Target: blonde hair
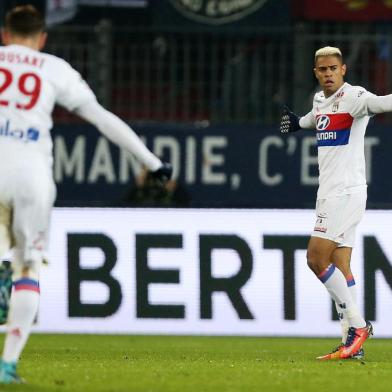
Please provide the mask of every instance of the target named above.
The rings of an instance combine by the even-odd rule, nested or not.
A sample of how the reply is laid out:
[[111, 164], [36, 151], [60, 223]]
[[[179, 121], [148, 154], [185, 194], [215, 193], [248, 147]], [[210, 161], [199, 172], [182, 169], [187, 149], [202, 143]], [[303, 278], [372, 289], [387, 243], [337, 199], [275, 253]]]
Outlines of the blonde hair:
[[339, 48], [335, 47], [327, 46], [317, 50], [315, 53], [315, 63], [319, 57], [330, 56], [334, 56], [340, 59], [341, 63], [342, 61], [342, 54]]

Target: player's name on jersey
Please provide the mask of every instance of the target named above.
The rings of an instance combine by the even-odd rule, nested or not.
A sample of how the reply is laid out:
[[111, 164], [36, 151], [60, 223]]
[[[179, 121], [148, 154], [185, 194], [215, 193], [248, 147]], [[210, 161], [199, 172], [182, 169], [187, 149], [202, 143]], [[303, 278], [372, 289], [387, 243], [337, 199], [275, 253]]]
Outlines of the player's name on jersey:
[[6, 53], [0, 50], [0, 62], [4, 62], [14, 64], [24, 64], [37, 67], [38, 68], [42, 68], [43, 65], [45, 61], [46, 60], [42, 57], [37, 56], [28, 54], [24, 54], [9, 52]]

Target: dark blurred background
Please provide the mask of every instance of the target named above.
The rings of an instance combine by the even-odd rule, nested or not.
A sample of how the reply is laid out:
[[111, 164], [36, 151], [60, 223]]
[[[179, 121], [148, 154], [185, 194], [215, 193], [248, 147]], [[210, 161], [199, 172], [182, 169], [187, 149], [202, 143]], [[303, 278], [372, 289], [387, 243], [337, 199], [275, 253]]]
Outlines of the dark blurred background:
[[[180, 202], [166, 200], [164, 206], [217, 207], [265, 207], [294, 208], [313, 207], [317, 185], [316, 141], [310, 131], [295, 136], [282, 137], [278, 130], [281, 107], [286, 103], [299, 114], [306, 114], [311, 108], [312, 97], [318, 86], [313, 74], [314, 51], [327, 45], [341, 47], [348, 69], [347, 82], [362, 86], [379, 95], [391, 93], [391, 34], [392, 0], [248, 0], [58, 0], [24, 1], [2, 0], [0, 7], [2, 14], [16, 4], [32, 3], [47, 15], [49, 38], [46, 51], [66, 59], [81, 73], [93, 89], [102, 104], [128, 122], [155, 153], [172, 162], [175, 167], [175, 182], [187, 196]], [[103, 140], [94, 129], [60, 108], [55, 109], [56, 126], [53, 131], [55, 162], [54, 171], [58, 189], [58, 205], [119, 206], [135, 203], [128, 198], [137, 187], [143, 171], [134, 160]], [[371, 121], [366, 138], [366, 158], [368, 162], [369, 206], [373, 208], [392, 208], [392, 184], [384, 169], [392, 165], [389, 149], [392, 115], [378, 115]]]

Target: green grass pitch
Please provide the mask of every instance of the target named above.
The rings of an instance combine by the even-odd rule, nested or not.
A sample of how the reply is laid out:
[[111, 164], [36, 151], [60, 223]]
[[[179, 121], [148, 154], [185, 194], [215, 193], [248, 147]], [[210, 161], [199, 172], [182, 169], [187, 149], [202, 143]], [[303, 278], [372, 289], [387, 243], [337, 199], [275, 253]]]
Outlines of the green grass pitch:
[[118, 392], [122, 391], [139, 392], [184, 392], [257, 391], [263, 392], [278, 391], [297, 392], [350, 391], [383, 392], [392, 390], [392, 340], [373, 339], [366, 343], [366, 361], [351, 360], [330, 362], [317, 362], [315, 356], [326, 353], [337, 343], [337, 339], [271, 338], [241, 337], [135, 336], [91, 335], [47, 335], [35, 334], [31, 338], [20, 362], [19, 373], [29, 382], [25, 385], [0, 386], [0, 390], [19, 391], [65, 391], [82, 392], [93, 391]]

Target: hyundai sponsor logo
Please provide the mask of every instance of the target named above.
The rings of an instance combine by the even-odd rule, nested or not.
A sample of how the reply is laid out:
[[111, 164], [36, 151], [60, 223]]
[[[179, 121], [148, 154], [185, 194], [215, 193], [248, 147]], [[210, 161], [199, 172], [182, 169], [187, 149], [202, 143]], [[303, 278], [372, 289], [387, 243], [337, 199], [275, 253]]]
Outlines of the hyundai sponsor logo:
[[316, 127], [317, 125], [317, 130], [326, 130], [330, 123], [330, 118], [326, 115], [322, 115], [318, 117], [317, 120]]
[[325, 140], [336, 139], [336, 132], [334, 131], [330, 131], [332, 132], [318, 132], [317, 135], [317, 140]]
[[341, 146], [346, 145], [349, 143], [350, 133], [350, 129], [344, 129], [346, 130], [332, 131], [318, 131], [317, 134], [317, 141], [318, 147], [333, 146]]

